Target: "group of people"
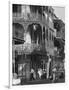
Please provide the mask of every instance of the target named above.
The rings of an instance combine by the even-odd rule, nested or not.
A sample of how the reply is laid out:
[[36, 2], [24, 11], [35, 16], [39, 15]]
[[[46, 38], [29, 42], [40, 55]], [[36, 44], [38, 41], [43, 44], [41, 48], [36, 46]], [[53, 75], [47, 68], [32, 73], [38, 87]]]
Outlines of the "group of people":
[[[40, 67], [37, 71], [37, 74], [33, 68], [32, 67], [30, 74], [30, 80], [42, 79], [40, 80], [45, 79], [47, 79], [47, 72], [42, 70]], [[55, 81], [56, 77], [55, 72], [56, 72], [56, 68], [55, 67], [52, 71], [52, 73], [49, 77], [48, 79]]]
[[36, 73], [35, 71], [32, 67], [30, 74], [30, 80], [42, 79], [43, 77], [46, 78], [46, 75], [44, 75], [45, 73], [40, 67], [37, 71]]

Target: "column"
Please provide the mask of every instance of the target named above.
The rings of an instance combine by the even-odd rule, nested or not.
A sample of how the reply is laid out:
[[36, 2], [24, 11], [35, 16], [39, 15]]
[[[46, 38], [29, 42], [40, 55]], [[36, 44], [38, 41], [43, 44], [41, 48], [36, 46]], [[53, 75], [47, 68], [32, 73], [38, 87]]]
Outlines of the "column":
[[51, 58], [49, 57], [47, 65], [47, 80], [49, 77], [49, 70], [50, 66]]
[[47, 62], [47, 80], [49, 77], [49, 62]]
[[45, 50], [46, 48], [46, 43], [47, 45], [46, 38], [46, 26], [45, 29]]
[[43, 25], [42, 27], [42, 44], [43, 42]]
[[14, 39], [12, 42], [12, 62], [14, 71], [13, 75], [14, 77], [15, 69], [15, 48]]

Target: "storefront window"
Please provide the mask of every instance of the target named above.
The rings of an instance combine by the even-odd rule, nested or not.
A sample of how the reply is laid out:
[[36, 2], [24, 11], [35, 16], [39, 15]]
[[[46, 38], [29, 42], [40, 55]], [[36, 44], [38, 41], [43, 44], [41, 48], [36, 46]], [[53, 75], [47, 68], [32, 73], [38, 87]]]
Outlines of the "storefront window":
[[25, 64], [18, 64], [18, 76], [25, 76], [25, 72], [26, 74], [25, 69], [25, 65], [27, 64], [23, 63]]

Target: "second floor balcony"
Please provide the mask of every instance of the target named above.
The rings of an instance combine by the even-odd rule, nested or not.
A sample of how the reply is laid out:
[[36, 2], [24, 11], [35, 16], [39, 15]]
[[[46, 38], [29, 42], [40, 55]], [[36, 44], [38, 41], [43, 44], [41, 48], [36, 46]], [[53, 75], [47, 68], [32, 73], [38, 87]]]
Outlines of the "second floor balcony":
[[[13, 19], [20, 20], [21, 19], [26, 21], [26, 20], [30, 21], [28, 20], [33, 21], [37, 21], [35, 20], [40, 21], [42, 20], [42, 16], [40, 12], [39, 14], [39, 10], [34, 7], [36, 6], [24, 5], [13, 4], [13, 14], [12, 12], [13, 16]], [[35, 9], [37, 10], [34, 10]]]

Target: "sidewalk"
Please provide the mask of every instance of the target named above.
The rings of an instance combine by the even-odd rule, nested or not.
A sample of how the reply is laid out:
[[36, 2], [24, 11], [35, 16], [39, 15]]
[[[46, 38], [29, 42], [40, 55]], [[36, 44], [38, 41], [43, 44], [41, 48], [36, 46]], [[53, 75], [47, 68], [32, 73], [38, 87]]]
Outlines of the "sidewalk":
[[66, 81], [64, 79], [58, 80], [54, 82], [51, 80], [48, 79], [44, 80], [36, 80], [32, 81], [34, 80], [30, 81], [26, 81], [21, 83], [21, 85], [26, 85], [39, 84], [47, 84], [51, 83], [49, 84], [54, 83], [64, 83]]

